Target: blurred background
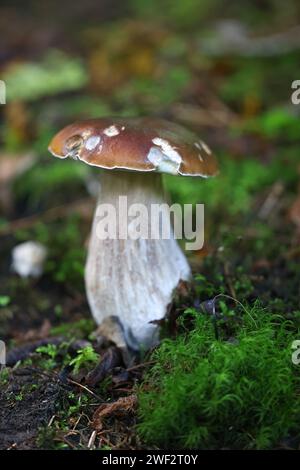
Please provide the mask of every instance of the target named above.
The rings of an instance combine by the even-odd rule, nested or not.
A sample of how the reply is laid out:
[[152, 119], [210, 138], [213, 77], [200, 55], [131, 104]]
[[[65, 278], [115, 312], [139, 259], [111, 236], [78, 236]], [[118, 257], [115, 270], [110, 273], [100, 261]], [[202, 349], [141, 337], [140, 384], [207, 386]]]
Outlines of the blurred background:
[[[298, 275], [300, 216], [299, 174], [299, 131], [300, 107], [291, 103], [292, 82], [300, 77], [300, 4], [295, 0], [244, 0], [187, 0], [183, 2], [167, 0], [106, 0], [22, 2], [2, 0], [0, 11], [1, 38], [0, 45], [0, 79], [6, 83], [6, 104], [0, 104], [0, 249], [1, 331], [3, 337], [16, 340], [28, 329], [70, 320], [89, 315], [84, 295], [83, 272], [86, 245], [98, 183], [98, 173], [73, 161], [57, 161], [46, 151], [50, 139], [61, 127], [77, 119], [111, 115], [126, 116], [160, 116], [180, 123], [195, 131], [216, 152], [222, 170], [219, 177], [209, 181], [167, 177], [166, 184], [174, 201], [184, 203], [206, 203], [206, 243], [204, 249], [190, 255], [194, 270], [203, 272], [217, 289], [228, 278], [232, 293], [252, 299], [259, 297], [269, 302], [294, 306], [299, 294]], [[12, 266], [12, 251], [15, 246], [29, 240], [37, 241], [47, 248], [47, 259], [39, 280], [18, 276]], [[289, 286], [283, 285], [282, 279], [289, 279]]]
[[[77, 298], [79, 292], [83, 293], [83, 269], [86, 245], [99, 175], [86, 166], [72, 161], [56, 161], [46, 152], [50, 139], [61, 127], [77, 119], [110, 115], [127, 116], [154, 115], [177, 121], [196, 131], [210, 146], [219, 158], [222, 172], [218, 178], [207, 181], [167, 177], [166, 184], [174, 201], [185, 203], [206, 203], [206, 242], [204, 250], [191, 256], [197, 270], [205, 258], [218, 254], [231, 263], [233, 271], [237, 268], [247, 273], [257, 265], [266, 270], [267, 281], [281, 252], [296, 257], [299, 238], [299, 161], [300, 107], [291, 103], [291, 83], [300, 76], [300, 4], [296, 1], [281, 2], [277, 0], [252, 1], [188, 0], [180, 2], [154, 0], [100, 1], [87, 0], [83, 2], [35, 1], [21, 2], [3, 0], [1, 6], [0, 78], [6, 83], [6, 104], [0, 105], [0, 186], [1, 288], [3, 305], [14, 300], [16, 305], [0, 318], [4, 332], [12, 338], [11, 322], [19, 316], [18, 301], [30, 307], [29, 324], [41, 322], [41, 309], [58, 318], [73, 309], [80, 315], [86, 311], [84, 296]], [[28, 289], [28, 280], [16, 276], [11, 267], [12, 250], [17, 244], [33, 239], [47, 247], [48, 255], [44, 277], [34, 289]], [[292, 268], [282, 261], [278, 268], [279, 276]], [[270, 288], [264, 285], [258, 292], [271, 298]], [[61, 307], [60, 300], [67, 301], [72, 298], [70, 309]], [[21, 330], [26, 322], [22, 314]]]
[[[300, 325], [300, 157], [300, 104], [292, 104], [292, 83], [300, 78], [300, 3], [296, 0], [140, 0], [28, 1], [0, 0], [0, 92], [6, 84], [6, 100], [0, 97], [0, 336], [9, 349], [8, 365], [16, 367], [0, 376], [0, 448], [86, 448], [95, 444], [102, 448], [140, 448], [144, 446], [135, 434], [136, 383], [141, 383], [144, 366], [126, 370], [114, 348], [103, 349], [90, 334], [96, 329], [86, 301], [83, 278], [86, 249], [101, 172], [78, 162], [54, 159], [47, 151], [49, 141], [60, 128], [78, 119], [106, 116], [156, 116], [176, 121], [194, 131], [212, 148], [220, 163], [220, 176], [210, 179], [165, 177], [165, 182], [174, 203], [205, 203], [205, 246], [201, 251], [187, 253], [195, 275], [194, 292], [182, 300], [180, 296], [170, 308], [171, 325], [174, 334], [184, 326], [180, 316], [186, 310], [208, 326], [194, 343], [169, 342], [171, 354], [161, 354], [162, 371], [171, 357], [181, 366], [177, 351], [182, 352], [182, 371], [174, 378], [183, 399], [172, 408], [173, 378], [170, 374], [170, 393], [158, 392], [162, 398], [166, 395], [166, 407], [149, 412], [150, 430], [156, 437], [168, 422], [171, 436], [175, 436], [172, 426], [177, 424], [179, 436], [186, 415], [187, 428], [196, 426], [192, 449], [200, 443], [194, 413], [202, 392], [190, 396], [176, 379], [188, 370], [186, 348], [197, 363], [203, 342], [211, 352], [211, 319], [200, 315], [201, 304], [207, 307], [224, 293], [218, 305], [218, 326], [228, 348], [225, 364], [234, 366], [227, 377], [222, 363], [209, 362], [207, 397], [212, 397], [210, 378], [216, 377], [217, 399], [222, 411], [210, 415], [217, 424], [218, 444], [226, 448], [264, 448], [276, 444], [299, 414], [299, 391], [289, 395], [289, 368], [272, 356], [282, 350], [262, 337], [255, 342], [239, 344], [236, 331], [247, 326], [251, 340], [259, 330], [245, 314], [249, 308], [260, 326], [274, 321], [272, 315], [280, 314], [286, 328], [297, 338]], [[120, 398], [121, 415], [107, 429], [95, 436], [93, 414], [102, 399], [108, 403]], [[95, 395], [77, 383], [100, 360], [103, 367]], [[248, 403], [239, 381], [239, 370], [249, 378]], [[232, 411], [232, 396], [240, 395], [240, 409]], [[279, 445], [285, 449], [300, 446], [291, 439]], [[193, 388], [203, 375], [196, 373], [187, 389]], [[224, 394], [231, 392], [227, 411], [223, 412]], [[266, 338], [282, 337], [268, 326]], [[291, 339], [288, 334], [280, 340], [287, 349]], [[230, 344], [236, 344], [240, 354], [231, 353]], [[214, 438], [214, 428], [208, 426], [207, 437]], [[283, 429], [277, 411], [289, 425]], [[76, 382], [67, 382], [70, 369]], [[235, 431], [240, 427], [246, 444]], [[206, 401], [198, 416], [208, 409]], [[152, 402], [146, 394], [144, 405]], [[267, 356], [260, 353], [269, 347]], [[280, 380], [286, 395], [279, 389]]]

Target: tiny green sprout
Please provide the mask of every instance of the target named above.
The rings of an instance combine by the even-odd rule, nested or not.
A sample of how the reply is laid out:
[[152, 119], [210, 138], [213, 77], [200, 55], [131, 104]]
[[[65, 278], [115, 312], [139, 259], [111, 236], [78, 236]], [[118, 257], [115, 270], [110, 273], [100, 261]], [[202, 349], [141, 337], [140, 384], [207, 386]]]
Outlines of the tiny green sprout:
[[[257, 301], [253, 306], [238, 304], [243, 310], [242, 322], [236, 324], [233, 337], [227, 335], [228, 323], [225, 328], [220, 325], [220, 337], [216, 340], [213, 326], [208, 315], [194, 315], [193, 329], [177, 336], [174, 340], [164, 340], [152, 354], [151, 359], [155, 363], [144, 376], [142, 384], [138, 387], [139, 415], [138, 432], [148, 446], [156, 445], [163, 449], [172, 447], [187, 449], [191, 448], [206, 449], [226, 448], [241, 449], [266, 449], [274, 447], [287, 436], [298, 432], [300, 421], [300, 401], [299, 397], [300, 381], [298, 370], [292, 363], [290, 346], [296, 337], [285, 317], [274, 314]], [[223, 308], [227, 316], [226, 304], [219, 302], [219, 308]]]
[[40, 353], [45, 355], [49, 357], [45, 360], [43, 360], [39, 363], [45, 368], [48, 369], [52, 369], [56, 366], [56, 362], [59, 351], [58, 347], [56, 345], [52, 344], [46, 344], [48, 345], [41, 346], [36, 349], [36, 353]]
[[2, 370], [0, 366], [0, 384], [2, 385], [6, 385], [8, 383], [9, 375], [9, 369], [5, 368], [5, 366]]
[[23, 398], [23, 394], [21, 391], [19, 394], [15, 395], [15, 400], [18, 401], [22, 401], [24, 397]]
[[48, 345], [38, 347], [36, 350], [36, 352], [41, 353], [48, 355], [51, 359], [55, 359], [58, 353], [58, 350], [56, 345], [52, 344], [46, 344]]
[[88, 346], [84, 348], [77, 351], [77, 356], [73, 359], [70, 361], [70, 365], [73, 366], [73, 370], [75, 374], [77, 374], [81, 368], [98, 363], [99, 359], [99, 354], [97, 354], [92, 346]]

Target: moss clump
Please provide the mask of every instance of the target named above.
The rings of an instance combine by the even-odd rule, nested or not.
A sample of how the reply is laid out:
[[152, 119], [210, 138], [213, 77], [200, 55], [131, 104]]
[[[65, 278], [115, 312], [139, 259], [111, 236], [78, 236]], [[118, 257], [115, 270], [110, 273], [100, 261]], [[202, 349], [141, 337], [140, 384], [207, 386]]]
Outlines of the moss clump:
[[89, 336], [95, 329], [95, 324], [93, 319], [87, 318], [83, 318], [79, 320], [71, 323], [63, 323], [50, 329], [53, 336], [57, 336], [62, 335], [69, 339], [83, 339]]
[[195, 314], [194, 329], [184, 336], [179, 336], [173, 341], [166, 339], [153, 355], [156, 363], [148, 373], [139, 391], [139, 434], [150, 444], [156, 444], [162, 447], [205, 448], [219, 448], [266, 449], [276, 444], [280, 439], [288, 436], [289, 432], [299, 432], [300, 416], [300, 400], [299, 396], [300, 382], [299, 374], [291, 359], [291, 345], [293, 340], [297, 338], [297, 333], [291, 323], [278, 316], [273, 315], [256, 305], [244, 316], [242, 326], [238, 327], [234, 338], [220, 341], [215, 340], [213, 327], [210, 319], [203, 315]]

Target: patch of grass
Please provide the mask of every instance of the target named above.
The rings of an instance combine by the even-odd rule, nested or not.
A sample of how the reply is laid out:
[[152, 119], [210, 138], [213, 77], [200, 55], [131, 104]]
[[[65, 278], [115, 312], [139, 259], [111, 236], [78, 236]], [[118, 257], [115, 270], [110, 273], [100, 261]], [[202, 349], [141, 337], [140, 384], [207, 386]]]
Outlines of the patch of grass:
[[290, 433], [298, 434], [300, 421], [300, 401], [299, 397], [300, 385], [299, 374], [291, 360], [291, 343], [300, 336], [293, 323], [264, 309], [257, 302], [252, 308], [248, 307], [236, 324], [234, 338], [221, 334], [222, 340], [216, 340], [213, 325], [210, 318], [194, 311], [194, 328], [184, 335], [180, 335], [174, 340], [165, 340], [153, 355], [155, 363], [146, 376], [143, 384], [139, 389], [139, 433], [148, 444], [166, 447], [212, 449], [225, 447], [247, 449], [268, 449]]

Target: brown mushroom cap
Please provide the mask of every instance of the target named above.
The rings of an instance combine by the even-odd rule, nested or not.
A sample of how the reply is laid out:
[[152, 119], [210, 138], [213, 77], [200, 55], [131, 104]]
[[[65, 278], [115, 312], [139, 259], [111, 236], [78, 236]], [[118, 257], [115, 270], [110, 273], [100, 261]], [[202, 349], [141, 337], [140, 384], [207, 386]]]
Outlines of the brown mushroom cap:
[[148, 172], [155, 171], [176, 175], [209, 177], [218, 174], [218, 165], [214, 156], [206, 144], [197, 138], [197, 136], [180, 125], [160, 119], [142, 118], [101, 118], [97, 119], [76, 122], [67, 126], [54, 136], [49, 146], [49, 151], [55, 156], [61, 158], [69, 157], [81, 160], [87, 164], [101, 168]]

